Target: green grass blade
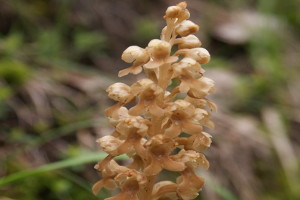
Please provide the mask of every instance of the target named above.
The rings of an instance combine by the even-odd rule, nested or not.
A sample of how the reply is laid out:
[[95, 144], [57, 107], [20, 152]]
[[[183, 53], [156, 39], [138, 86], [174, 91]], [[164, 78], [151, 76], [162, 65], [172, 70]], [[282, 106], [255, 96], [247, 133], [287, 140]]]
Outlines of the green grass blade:
[[[25, 170], [20, 172], [15, 173], [6, 177], [1, 178], [0, 181], [0, 186], [2, 186], [10, 183], [27, 177], [36, 175], [42, 173], [64, 168], [81, 165], [86, 163], [95, 162], [105, 158], [108, 155], [102, 152], [96, 152], [98, 153], [92, 152], [94, 153], [87, 153], [79, 156], [75, 158], [71, 158], [69, 159], [56, 162], [44, 165], [38, 168], [34, 169]], [[116, 157], [116, 159], [125, 159], [128, 157], [124, 155], [120, 156]]]

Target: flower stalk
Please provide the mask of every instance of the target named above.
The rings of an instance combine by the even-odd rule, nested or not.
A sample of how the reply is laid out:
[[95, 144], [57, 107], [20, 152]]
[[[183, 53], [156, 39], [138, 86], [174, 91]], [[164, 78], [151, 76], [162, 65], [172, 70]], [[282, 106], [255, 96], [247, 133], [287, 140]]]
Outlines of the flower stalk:
[[[204, 180], [195, 173], [196, 168], [203, 168], [208, 169], [209, 163], [202, 152], [211, 145], [211, 136], [203, 131], [204, 127], [214, 128], [214, 124], [210, 120], [210, 111], [216, 110], [216, 105], [205, 97], [214, 91], [214, 81], [204, 76], [202, 65], [209, 62], [210, 56], [207, 50], [201, 47], [202, 42], [193, 34], [199, 30], [199, 26], [189, 20], [190, 14], [186, 8], [187, 4], [182, 2], [174, 6], [169, 6], [164, 17], [167, 25], [163, 28], [160, 39], [152, 39], [146, 48], [131, 46], [124, 51], [121, 58], [128, 63], [132, 63], [131, 66], [119, 72], [119, 77], [131, 74], [140, 74], [143, 70], [147, 78], [140, 80], [130, 86], [123, 83], [116, 83], [108, 87], [107, 91], [109, 97], [118, 103], [106, 109], [105, 113], [111, 124], [115, 129], [112, 133], [97, 140], [101, 149], [110, 155], [98, 163], [94, 168], [102, 174], [102, 179], [93, 185], [93, 193], [98, 193], [103, 187], [109, 189], [121, 189], [119, 194], [105, 200], [173, 200], [177, 199], [190, 200], [197, 197], [204, 184]], [[157, 182], [156, 180], [162, 169], [180, 173], [176, 182], [166, 181]], [[131, 163], [125, 166], [119, 165], [113, 158], [122, 154], [127, 154], [131, 159]], [[174, 87], [170, 86], [172, 79], [180, 83]], [[178, 48], [172, 56], [171, 52], [172, 48]], [[137, 103], [131, 107], [126, 104]]]

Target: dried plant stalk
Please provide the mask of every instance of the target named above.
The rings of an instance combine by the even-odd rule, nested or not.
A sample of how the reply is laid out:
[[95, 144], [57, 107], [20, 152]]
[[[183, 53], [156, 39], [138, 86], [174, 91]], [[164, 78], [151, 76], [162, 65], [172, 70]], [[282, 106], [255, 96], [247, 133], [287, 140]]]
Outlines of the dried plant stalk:
[[[109, 154], [106, 158], [98, 163], [95, 167], [102, 175], [102, 179], [93, 185], [93, 192], [98, 193], [101, 188], [113, 189], [120, 188], [120, 193], [113, 197], [107, 198], [107, 200], [172, 200], [177, 199], [190, 200], [196, 198], [204, 183], [203, 179], [195, 174], [195, 169], [201, 167], [208, 169], [209, 164], [202, 152], [211, 145], [211, 136], [202, 130], [204, 126], [213, 128], [213, 123], [209, 120], [210, 115], [209, 111], [216, 109], [216, 105], [205, 97], [214, 91], [214, 81], [203, 76], [204, 72], [201, 65], [209, 62], [210, 56], [207, 50], [200, 47], [202, 42], [193, 34], [199, 30], [199, 26], [188, 20], [190, 15], [184, 1], [168, 8], [164, 17], [167, 25], [163, 28], [160, 39], [152, 39], [146, 48], [135, 46], [128, 47], [122, 54], [122, 60], [133, 65], [119, 72], [119, 76], [124, 76], [130, 73], [137, 74], [144, 70], [147, 77], [138, 81], [130, 86], [123, 83], [116, 83], [110, 86], [107, 90], [109, 97], [118, 102], [114, 105], [105, 110], [111, 124], [116, 130], [110, 135], [105, 136], [97, 140], [102, 150]], [[155, 179], [163, 169], [180, 173], [176, 183], [169, 181], [161, 181], [156, 183]], [[112, 159], [120, 154], [127, 154], [133, 161], [126, 166], [121, 166]], [[180, 83], [176, 86], [170, 88], [170, 82], [175, 79]], [[177, 46], [177, 51], [171, 56], [171, 50], [173, 46]], [[125, 105], [136, 101], [134, 106], [128, 109]], [[178, 99], [179, 93], [184, 99]], [[186, 133], [187, 136], [183, 136], [182, 132]]]

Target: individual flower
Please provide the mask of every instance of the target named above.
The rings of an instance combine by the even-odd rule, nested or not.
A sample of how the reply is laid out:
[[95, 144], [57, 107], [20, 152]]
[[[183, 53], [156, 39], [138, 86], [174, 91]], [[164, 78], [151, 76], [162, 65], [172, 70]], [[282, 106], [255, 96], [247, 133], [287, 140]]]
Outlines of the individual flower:
[[185, 100], [193, 104], [195, 107], [205, 109], [207, 107], [212, 111], [217, 111], [217, 107], [216, 104], [206, 98], [198, 99], [200, 98], [195, 98], [188, 96], [186, 96], [184, 100]]
[[[121, 166], [117, 164], [113, 159], [112, 161], [112, 157], [106, 157], [110, 159], [108, 159], [104, 160], [95, 166], [95, 169], [100, 170], [101, 170], [103, 178], [99, 181], [94, 184], [92, 190], [94, 194], [96, 194], [104, 187], [108, 189], [113, 189], [117, 187], [117, 184], [114, 179], [117, 175], [125, 172], [129, 170], [127, 167]], [[105, 162], [105, 164], [102, 163]]]
[[175, 29], [176, 34], [181, 35], [179, 36], [184, 37], [197, 32], [199, 31], [199, 26], [192, 22], [193, 21], [188, 20], [184, 20], [184, 21], [177, 25]]
[[209, 94], [214, 92], [215, 91], [214, 86], [214, 82], [213, 80], [206, 77], [201, 77], [197, 79], [195, 79], [191, 73], [187, 73], [185, 74], [180, 76], [179, 78], [181, 82], [179, 87], [180, 91], [181, 92], [186, 93], [189, 95], [188, 96], [199, 99], [203, 98]]
[[196, 198], [199, 194], [198, 192], [200, 191], [204, 184], [204, 180], [196, 175], [192, 167], [187, 167], [184, 171], [180, 172], [181, 174], [181, 175], [177, 180], [178, 182], [177, 195], [184, 200], [190, 200]]
[[210, 60], [210, 55], [208, 51], [206, 49], [202, 48], [194, 48], [190, 49], [181, 49], [174, 53], [176, 54], [173, 55], [185, 55], [183, 56], [191, 58], [195, 60], [201, 64], [205, 64], [209, 62]]
[[197, 152], [193, 150], [186, 150], [182, 149], [179, 153], [171, 157], [175, 160], [179, 162], [183, 162], [188, 167], [196, 168], [203, 167], [206, 169], [210, 168], [209, 167], [209, 163], [203, 154]]
[[194, 119], [196, 112], [196, 108], [190, 103], [184, 100], [177, 100], [173, 103], [170, 103], [170, 106], [168, 107], [167, 118], [166, 116], [167, 121], [163, 123], [168, 127], [166, 128], [164, 133], [165, 137], [168, 137], [173, 138], [178, 136], [182, 131], [190, 134], [194, 134], [198, 133], [202, 131], [202, 125]]
[[115, 83], [113, 84], [107, 88], [106, 92], [107, 92], [109, 97], [114, 100], [117, 101], [118, 101], [118, 103], [106, 109], [105, 112], [107, 117], [111, 117], [113, 114], [115, 112], [122, 106], [125, 104], [129, 103], [135, 98], [132, 92], [131, 93], [131, 88], [127, 85], [123, 83]]
[[183, 162], [173, 160], [170, 154], [175, 148], [175, 144], [173, 140], [165, 139], [163, 135], [158, 135], [153, 137], [148, 141], [147, 148], [148, 152], [147, 159], [149, 162], [148, 166], [145, 168], [144, 173], [149, 176], [153, 175], [157, 175], [162, 169], [166, 169], [172, 171], [180, 171], [184, 170], [185, 166]]
[[120, 186], [121, 190], [121, 192], [117, 195], [113, 197], [107, 198], [106, 200], [139, 200], [138, 195], [139, 188], [138, 181], [137, 181], [134, 179], [130, 179], [125, 182], [125, 183]]
[[210, 147], [212, 141], [211, 140], [211, 135], [205, 132], [200, 132], [202, 133], [195, 134], [189, 137], [181, 138], [176, 138], [176, 142], [180, 145], [183, 145], [185, 150], [193, 150], [197, 152], [201, 152], [205, 151], [208, 147]]
[[190, 17], [190, 13], [189, 12], [186, 8], [186, 6], [187, 6], [185, 2], [181, 2], [175, 6], [171, 6], [167, 8], [166, 13], [164, 17], [167, 21], [169, 19], [167, 18], [173, 19], [175, 18], [180, 22], [184, 20], [189, 18]]
[[177, 38], [174, 40], [174, 44], [177, 44], [178, 45], [178, 49], [188, 49], [200, 47], [202, 44], [200, 40], [194, 35], [191, 34], [185, 37]]
[[172, 64], [173, 73], [172, 77], [174, 78], [178, 77], [181, 78], [188, 77], [192, 79], [196, 79], [193, 77], [201, 77], [205, 71], [202, 68], [200, 64], [193, 59], [191, 58], [185, 57], [187, 58], [183, 58], [180, 62]]
[[153, 115], [162, 115], [164, 110], [160, 108], [158, 104], [157, 99], [158, 96], [163, 94], [164, 91], [156, 84], [151, 80], [149, 79], [141, 79], [131, 86], [132, 91], [135, 96], [139, 97], [139, 99], [138, 104], [137, 104], [130, 109], [129, 113], [133, 115], [139, 115], [144, 114], [147, 112], [151, 113]]
[[124, 119], [119, 120], [119, 122], [116, 127], [116, 131], [125, 137], [127, 137], [131, 134], [137, 134], [143, 136], [147, 134], [149, 121], [140, 116], [135, 116], [129, 115]]
[[178, 199], [176, 191], [177, 191], [177, 184], [174, 183], [170, 181], [161, 181], [157, 183], [156, 183], [153, 188], [152, 195], [152, 199], [155, 200], [171, 200]]
[[[136, 143], [142, 143], [144, 142], [142, 137], [139, 135], [135, 133], [131, 133], [124, 139], [123, 140], [116, 137], [112, 135], [108, 135], [101, 138], [96, 141], [99, 143], [101, 149], [107, 153], [111, 155], [116, 156], [123, 154], [127, 154], [130, 155], [134, 154], [134, 146], [136, 146]], [[118, 132], [114, 132], [117, 133], [119, 137], [124, 137], [122, 136]]]
[[128, 63], [133, 63], [133, 65], [119, 72], [119, 77], [125, 76], [126, 75], [130, 73], [135, 74], [139, 74], [142, 70], [142, 65], [146, 63], [150, 60], [150, 57], [145, 49], [142, 48], [137, 46], [130, 46], [124, 51], [121, 58], [122, 58], [122, 60]]
[[154, 39], [149, 42], [147, 49], [151, 57], [151, 59], [148, 63], [144, 65], [145, 68], [150, 69], [155, 69], [164, 64], [176, 62], [178, 58], [177, 56], [170, 56], [171, 48], [171, 44], [168, 42], [162, 40], [156, 39]]

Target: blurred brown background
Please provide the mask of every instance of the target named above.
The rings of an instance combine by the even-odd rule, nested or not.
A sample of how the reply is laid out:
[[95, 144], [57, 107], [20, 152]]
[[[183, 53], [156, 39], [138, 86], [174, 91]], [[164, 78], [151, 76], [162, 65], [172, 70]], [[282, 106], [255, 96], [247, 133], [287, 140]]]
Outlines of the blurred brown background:
[[[121, 79], [117, 78], [117, 72], [129, 65], [121, 61], [120, 56], [125, 48], [131, 45], [146, 46], [151, 39], [159, 37], [160, 31], [165, 24], [163, 17], [166, 8], [179, 2], [169, 0], [4, 0], [0, 1], [0, 200], [15, 199], [30, 200], [37, 199], [52, 200], [102, 199], [110, 195], [109, 191], [104, 191], [97, 197], [91, 194], [91, 184], [98, 180], [99, 176], [93, 167], [98, 155], [103, 156], [94, 140], [109, 133], [112, 129], [103, 116], [104, 109], [113, 103], [106, 95], [105, 88], [116, 81], [131, 83], [141, 77], [131, 75]], [[222, 0], [189, 0], [187, 5], [191, 13], [191, 20], [200, 25], [200, 31], [197, 35], [212, 55], [211, 63], [205, 65], [206, 75], [216, 81], [217, 92], [210, 98], [218, 104], [219, 110], [213, 116], [216, 126], [216, 130], [208, 130], [213, 136], [213, 144], [205, 153], [211, 165], [209, 172], [199, 172], [206, 177], [207, 183], [198, 199], [223, 200], [300, 200], [300, 174], [299, 170], [300, 138], [300, 45], [300, 2], [296, 0]], [[52, 170], [52, 163], [68, 161], [70, 158], [76, 160], [67, 167], [57, 166], [56, 170]], [[174, 174], [164, 173], [163, 177], [174, 179]], [[40, 166], [45, 167], [44, 171], [38, 171]], [[89, 157], [93, 158], [88, 161], [83, 159]]]

